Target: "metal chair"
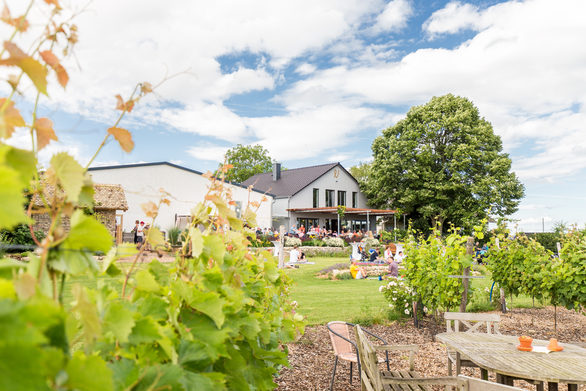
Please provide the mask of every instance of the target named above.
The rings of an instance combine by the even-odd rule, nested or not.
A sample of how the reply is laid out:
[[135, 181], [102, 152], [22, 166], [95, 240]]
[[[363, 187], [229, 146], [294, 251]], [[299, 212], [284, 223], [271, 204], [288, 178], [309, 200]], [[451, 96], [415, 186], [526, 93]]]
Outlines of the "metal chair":
[[[355, 325], [351, 323], [340, 321], [331, 321], [326, 326], [328, 330], [334, 351], [335, 356], [335, 360], [330, 387], [330, 391], [333, 389], [334, 380], [338, 362], [339, 359], [351, 362], [350, 363], [350, 383], [352, 384], [353, 365], [355, 362], [358, 366], [358, 374], [361, 375], [361, 369], [357, 344], [351, 339], [350, 332], [350, 327], [355, 327]], [[386, 345], [386, 341], [380, 337], [366, 330], [362, 329], [362, 331]], [[386, 362], [387, 370], [390, 370], [388, 352], [385, 352], [385, 358], [381, 360], [379, 358], [379, 362]]]

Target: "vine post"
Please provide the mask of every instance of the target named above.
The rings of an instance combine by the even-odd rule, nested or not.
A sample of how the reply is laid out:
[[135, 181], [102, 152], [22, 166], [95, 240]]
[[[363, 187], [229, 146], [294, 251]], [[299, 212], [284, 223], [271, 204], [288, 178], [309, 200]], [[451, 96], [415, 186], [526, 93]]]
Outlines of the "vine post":
[[[500, 301], [501, 311], [502, 313], [506, 313], [507, 312], [506, 303], [506, 298], [504, 289], [501, 285], [500, 290]], [[495, 240], [496, 247], [499, 249], [500, 249], [500, 242], [498, 236]]]
[[[466, 308], [468, 299], [469, 279], [470, 271], [470, 266], [466, 266], [463, 270], [463, 275], [462, 282], [464, 290], [463, 289], [460, 305], [460, 309], [459, 307], [460, 312], [466, 312]], [[474, 252], [474, 238], [468, 236], [466, 246], [466, 256], [472, 257]]]

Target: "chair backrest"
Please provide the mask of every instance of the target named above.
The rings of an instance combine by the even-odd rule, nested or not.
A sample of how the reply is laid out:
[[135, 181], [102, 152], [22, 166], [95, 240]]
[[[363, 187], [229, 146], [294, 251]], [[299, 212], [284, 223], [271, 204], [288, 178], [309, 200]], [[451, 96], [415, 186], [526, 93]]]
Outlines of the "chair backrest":
[[[328, 323], [328, 330], [331, 340], [335, 355], [339, 355], [343, 353], [353, 353], [353, 347], [351, 343], [346, 340], [351, 340], [350, 335], [349, 327], [346, 322], [338, 321], [333, 321]], [[332, 332], [333, 331], [347, 339], [345, 340]]]
[[485, 313], [471, 313], [449, 312], [444, 312], [444, 318], [446, 321], [446, 328], [447, 332], [466, 332], [470, 333], [479, 332], [482, 326], [486, 326], [486, 333], [491, 334], [500, 334], [499, 328], [500, 316], [499, 314]]
[[518, 391], [522, 389], [520, 388], [491, 382], [483, 380], [460, 375], [459, 374], [458, 379], [465, 381], [461, 385], [460, 390], [463, 391]]
[[359, 358], [361, 370], [361, 379], [363, 390], [372, 391], [383, 391], [382, 377], [377, 364], [377, 357], [375, 348], [368, 339], [359, 325], [355, 325], [356, 334], [356, 338], [359, 355]]

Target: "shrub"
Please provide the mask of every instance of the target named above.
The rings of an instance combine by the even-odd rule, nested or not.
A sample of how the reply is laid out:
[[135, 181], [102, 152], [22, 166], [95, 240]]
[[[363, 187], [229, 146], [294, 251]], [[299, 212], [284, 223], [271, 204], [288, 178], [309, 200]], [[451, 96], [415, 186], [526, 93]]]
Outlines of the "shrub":
[[285, 239], [284, 246], [287, 247], [301, 246], [302, 244], [301, 240], [298, 238], [297, 237], [285, 236]]
[[384, 285], [380, 286], [379, 290], [388, 302], [390, 311], [401, 317], [411, 316], [412, 312], [412, 304], [415, 299], [413, 289], [402, 279], [393, 277], [389, 277], [388, 282]]
[[342, 238], [336, 237], [325, 237], [323, 240], [326, 245], [330, 247], [344, 247], [344, 241]]
[[[36, 245], [31, 235], [29, 227], [24, 224], [20, 224], [12, 229], [4, 229], [0, 230], [0, 243], [7, 245], [6, 252], [21, 252], [24, 250], [30, 250]], [[44, 231], [35, 231], [35, 235], [40, 242], [45, 236]], [[0, 251], [2, 251], [1, 247]]]
[[180, 241], [181, 229], [175, 226], [173, 226], [167, 230], [168, 238], [169, 243], [173, 246], [179, 245]]
[[380, 247], [380, 243], [378, 239], [372, 238], [365, 238], [363, 241], [365, 249], [378, 248]]

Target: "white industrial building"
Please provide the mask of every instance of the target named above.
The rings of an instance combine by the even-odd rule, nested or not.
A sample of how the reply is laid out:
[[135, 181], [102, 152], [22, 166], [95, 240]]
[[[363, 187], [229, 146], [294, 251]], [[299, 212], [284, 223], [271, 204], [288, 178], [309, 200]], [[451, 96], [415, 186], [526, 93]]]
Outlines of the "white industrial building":
[[[174, 226], [183, 227], [189, 219], [190, 213], [196, 204], [203, 201], [211, 182], [200, 172], [168, 162], [149, 163], [95, 167], [91, 167], [89, 171], [95, 183], [120, 184], [124, 190], [128, 205], [128, 210], [120, 216], [119, 224], [122, 224], [124, 231], [129, 232], [134, 226], [135, 220], [148, 221], [140, 205], [150, 201], [158, 203], [162, 189], [170, 194], [170, 205], [162, 204], [155, 224], [165, 231]], [[229, 183], [225, 184], [232, 189], [232, 197], [236, 204], [234, 208], [238, 214], [245, 209], [248, 202], [256, 201], [260, 203], [257, 213], [257, 221], [259, 228], [271, 227], [272, 217], [273, 196], [262, 191], [254, 190], [249, 191], [245, 186]], [[264, 195], [268, 199], [261, 203]]]

